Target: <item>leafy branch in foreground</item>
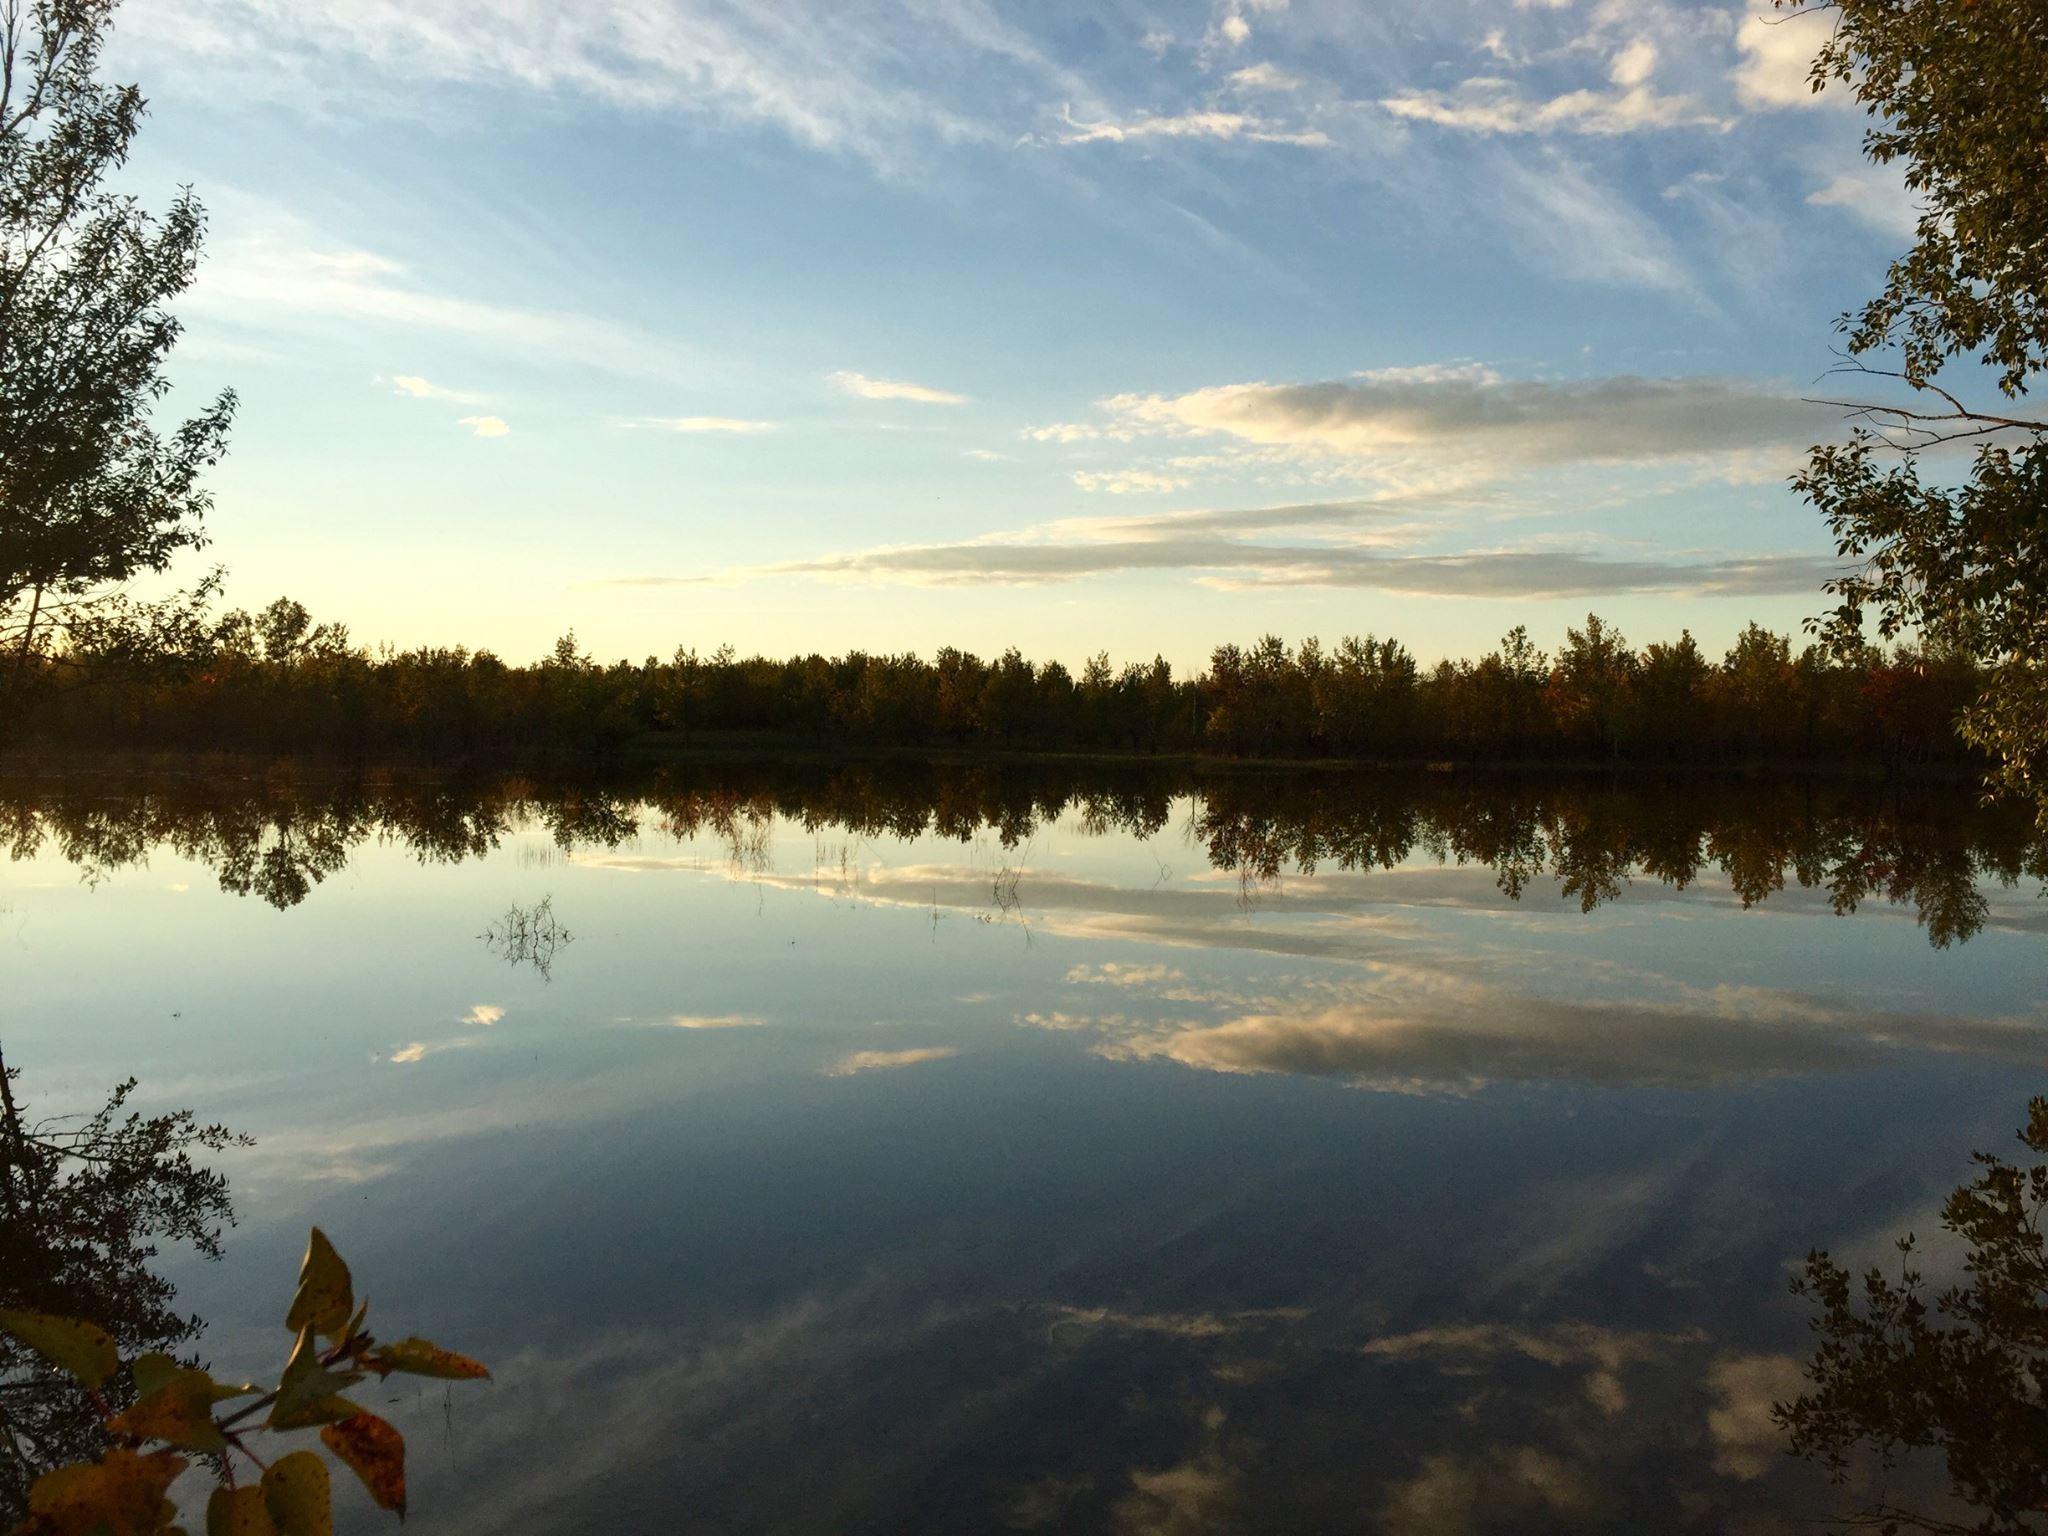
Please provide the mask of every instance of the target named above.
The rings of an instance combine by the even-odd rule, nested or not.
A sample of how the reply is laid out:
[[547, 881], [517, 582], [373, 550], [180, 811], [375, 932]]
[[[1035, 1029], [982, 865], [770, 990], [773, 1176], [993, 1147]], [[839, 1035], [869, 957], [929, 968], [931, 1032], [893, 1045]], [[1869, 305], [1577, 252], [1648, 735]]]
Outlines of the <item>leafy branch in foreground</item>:
[[[126, 1410], [113, 1413], [101, 1391], [122, 1368], [113, 1338], [97, 1324], [25, 1309], [0, 1309], [0, 1327], [76, 1380], [114, 1444], [97, 1462], [76, 1462], [45, 1473], [29, 1489], [27, 1517], [14, 1536], [177, 1536], [176, 1511], [166, 1495], [194, 1453], [211, 1461], [220, 1479], [207, 1509], [207, 1536], [330, 1536], [333, 1527], [328, 1466], [312, 1449], [294, 1449], [267, 1461], [249, 1443], [256, 1434], [316, 1430], [327, 1449], [358, 1476], [378, 1507], [405, 1515], [404, 1438], [390, 1424], [341, 1395], [367, 1376], [400, 1373], [455, 1380], [488, 1378], [485, 1366], [417, 1337], [382, 1344], [366, 1331], [367, 1302], [357, 1303], [349, 1269], [320, 1229], [314, 1228], [285, 1323], [296, 1341], [275, 1387], [217, 1382], [209, 1373], [154, 1351], [127, 1364], [138, 1396]], [[256, 1469], [256, 1482], [237, 1480], [237, 1457]], [[220, 1405], [245, 1398], [254, 1400], [222, 1414]]]
[[[1969, 1507], [1973, 1524], [1888, 1505], [1865, 1510], [1853, 1523], [1890, 1532], [1909, 1530], [2001, 1536], [2041, 1532], [2048, 1523], [2048, 1253], [2041, 1222], [2048, 1209], [2048, 1163], [2022, 1168], [1980, 1151], [1976, 1180], [1953, 1191], [1942, 1208], [1942, 1226], [1965, 1242], [1964, 1279], [1928, 1303], [1911, 1234], [1898, 1242], [1903, 1261], [1896, 1281], [1873, 1266], [1859, 1284], [1824, 1252], [1811, 1253], [1792, 1289], [1820, 1306], [1812, 1325], [1822, 1340], [1807, 1368], [1814, 1389], [1772, 1410], [1795, 1454], [1821, 1463], [1836, 1482], [1847, 1480], [1854, 1454], [1870, 1454], [1888, 1470], [1915, 1449], [1941, 1452], [1953, 1496]], [[2048, 1098], [2035, 1097], [2019, 1140], [2036, 1155], [2048, 1156]]]

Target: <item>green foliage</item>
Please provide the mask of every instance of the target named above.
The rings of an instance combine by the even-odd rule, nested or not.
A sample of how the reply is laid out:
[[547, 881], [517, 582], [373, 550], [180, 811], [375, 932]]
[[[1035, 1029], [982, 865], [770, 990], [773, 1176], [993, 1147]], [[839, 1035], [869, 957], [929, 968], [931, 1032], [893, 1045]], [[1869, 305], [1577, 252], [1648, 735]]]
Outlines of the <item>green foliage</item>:
[[51, 626], [62, 627], [100, 592], [140, 572], [164, 570], [177, 553], [202, 543], [201, 520], [210, 503], [200, 475], [221, 457], [235, 402], [231, 392], [168, 433], [159, 433], [152, 412], [169, 388], [161, 370], [180, 328], [165, 306], [193, 281], [203, 230], [203, 211], [187, 191], [158, 220], [109, 184], [126, 160], [145, 106], [136, 86], [103, 83], [96, 75], [116, 0], [30, 0], [0, 9], [0, 632], [13, 644], [15, 684]]
[[[1818, 448], [1794, 486], [1818, 507], [1856, 571], [1827, 585], [1839, 603], [1825, 623], [1838, 654], [1854, 654], [1872, 617], [1883, 638], [1914, 630], [1928, 646], [1974, 658], [1982, 667], [1980, 694], [1960, 722], [1964, 735], [1995, 760], [1994, 787], [2031, 798], [2048, 826], [2048, 498], [2048, 429], [2038, 419], [1975, 408], [1937, 378], [1952, 360], [1973, 358], [1994, 372], [1998, 391], [2016, 398], [2048, 364], [2048, 12], [2037, 0], [1776, 0], [1833, 11], [1835, 30], [1813, 64], [1813, 87], [1846, 86], [1871, 115], [1865, 150], [1878, 164], [1898, 163], [1922, 208], [1912, 249], [1891, 264], [1882, 292], [1841, 323], [1852, 359], [1894, 355], [1897, 368], [1854, 367], [1903, 381], [1926, 406], [1868, 405], [1858, 411], [1876, 430], [1860, 429], [1848, 445]], [[1917, 459], [1929, 447], [1968, 438], [1981, 444], [1963, 484], [1923, 480]]]
[[[286, 1320], [295, 1342], [275, 1388], [260, 1394], [256, 1386], [216, 1383], [205, 1370], [181, 1366], [164, 1355], [145, 1356], [131, 1364], [137, 1399], [120, 1413], [108, 1413], [98, 1389], [109, 1373], [98, 1350], [86, 1351], [50, 1317], [0, 1311], [0, 1325], [71, 1373], [101, 1419], [111, 1446], [101, 1458], [55, 1467], [32, 1483], [17, 1536], [68, 1536], [74, 1532], [151, 1533], [175, 1530], [165, 1490], [188, 1463], [173, 1451], [191, 1451], [213, 1457], [223, 1479], [207, 1507], [207, 1532], [272, 1533], [276, 1536], [328, 1536], [332, 1529], [329, 1473], [316, 1453], [301, 1448], [264, 1463], [246, 1443], [259, 1429], [276, 1434], [318, 1428], [322, 1442], [360, 1478], [377, 1507], [405, 1513], [404, 1446], [398, 1431], [339, 1394], [371, 1374], [406, 1373], [448, 1379], [485, 1379], [489, 1371], [473, 1360], [414, 1337], [383, 1347], [364, 1329], [368, 1305], [357, 1305], [348, 1268], [320, 1229], [314, 1228]], [[238, 1488], [233, 1477], [238, 1455], [260, 1470], [260, 1484]], [[219, 1404], [250, 1396], [257, 1400], [224, 1415]]]
[[[2048, 1250], [2041, 1223], [2048, 1210], [2048, 1163], [2019, 1168], [1992, 1154], [1977, 1153], [1978, 1177], [1951, 1193], [1942, 1209], [1942, 1226], [1965, 1245], [1964, 1279], [1929, 1302], [1921, 1275], [1913, 1266], [1914, 1238], [1900, 1239], [1901, 1268], [1896, 1280], [1873, 1267], [1858, 1280], [1823, 1252], [1812, 1253], [1792, 1289], [1820, 1307], [1813, 1325], [1822, 1339], [1807, 1369], [1814, 1389], [1773, 1410], [1795, 1453], [1819, 1462], [1841, 1481], [1858, 1453], [1874, 1455], [1885, 1468], [1916, 1449], [1939, 1453], [1953, 1494], [1976, 1514], [1973, 1525], [1888, 1506], [1871, 1512], [1867, 1521], [1893, 1530], [1968, 1531], [1994, 1536], [2038, 1533], [2048, 1506]], [[2036, 1097], [2019, 1140], [2038, 1157], [2048, 1157], [2048, 1099]]]

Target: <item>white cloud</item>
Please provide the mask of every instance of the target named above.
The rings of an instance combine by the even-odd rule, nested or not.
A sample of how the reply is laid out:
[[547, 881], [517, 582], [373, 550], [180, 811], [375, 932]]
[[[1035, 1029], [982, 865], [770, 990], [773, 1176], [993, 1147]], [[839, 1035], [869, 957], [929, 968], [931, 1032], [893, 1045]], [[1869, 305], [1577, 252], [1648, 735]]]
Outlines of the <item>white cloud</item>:
[[1645, 42], [1624, 50], [1616, 61], [1616, 91], [1580, 89], [1547, 98], [1526, 98], [1513, 82], [1496, 76], [1473, 76], [1451, 91], [1416, 90], [1383, 97], [1381, 107], [1397, 117], [1478, 134], [1537, 135], [1560, 133], [1593, 136], [1614, 136], [1648, 130], [1687, 127], [1726, 128], [1727, 120], [1705, 109], [1693, 95], [1662, 95], [1647, 83], [1648, 69], [1654, 65], [1654, 48]]
[[470, 404], [480, 403], [481, 397], [472, 393], [442, 387], [434, 384], [422, 377], [414, 375], [393, 375], [389, 380], [395, 393], [417, 399], [431, 399]]
[[1828, 37], [1833, 21], [1820, 9], [1751, 14], [1742, 21], [1735, 38], [1740, 59], [1732, 74], [1738, 100], [1752, 110], [1845, 104], [1850, 94], [1839, 84], [1817, 95], [1811, 88], [1810, 73], [1815, 58]]
[[668, 418], [643, 418], [631, 425], [681, 434], [713, 434], [758, 435], [776, 430], [777, 424], [770, 421], [711, 416], [684, 416]]
[[1691, 296], [1695, 287], [1670, 239], [1627, 198], [1599, 184], [1580, 166], [1555, 153], [1536, 166], [1503, 166], [1495, 187], [1496, 214], [1525, 258], [1567, 279], [1600, 284], [1619, 284]]
[[1183, 488], [1191, 482], [1184, 478], [1143, 469], [1124, 469], [1099, 472], [1078, 470], [1071, 473], [1071, 480], [1083, 490], [1093, 492], [1099, 491], [1115, 495], [1164, 493]]
[[470, 427], [474, 436], [481, 438], [500, 438], [510, 434], [511, 429], [506, 421], [494, 415], [475, 415], [457, 419], [457, 424]]
[[501, 1006], [490, 1004], [475, 1004], [460, 1022], [473, 1026], [486, 1027], [493, 1026], [505, 1017], [505, 1009]]
[[856, 371], [840, 370], [827, 375], [828, 380], [842, 390], [857, 397], [870, 400], [900, 401], [924, 404], [959, 405], [969, 403], [964, 395], [909, 382], [875, 378]]
[[1838, 175], [1804, 199], [1809, 206], [1840, 208], [1880, 233], [1902, 239], [1915, 238], [1921, 210], [1909, 191], [1895, 175], [1874, 170], [1861, 170]]
[[1320, 129], [1279, 124], [1251, 113], [1213, 109], [1192, 110], [1176, 114], [1144, 114], [1122, 119], [1106, 117], [1093, 121], [1078, 120], [1069, 109], [1062, 109], [1062, 127], [1053, 137], [1057, 143], [1072, 145], [1101, 142], [1122, 143], [1155, 139], [1178, 140], [1187, 139], [1232, 140], [1303, 147], [1329, 147], [1332, 139]]
[[733, 1015], [712, 1016], [694, 1015], [675, 1015], [661, 1022], [664, 1027], [693, 1031], [719, 1030], [760, 1027], [765, 1023], [760, 1017]]
[[1299, 90], [1306, 83], [1301, 76], [1282, 69], [1270, 62], [1262, 62], [1234, 70], [1227, 78], [1231, 87], [1248, 91], [1257, 90], [1283, 92]]
[[971, 448], [962, 451], [962, 456], [979, 462], [993, 463], [998, 462], [1014, 462], [1014, 456], [983, 448]]
[[1647, 39], [1636, 39], [1619, 50], [1610, 62], [1609, 79], [1618, 86], [1632, 88], [1645, 85], [1654, 73], [1658, 56], [1655, 44]]
[[958, 1052], [956, 1047], [928, 1047], [895, 1051], [867, 1050], [850, 1053], [825, 1071], [828, 1076], [843, 1077], [870, 1071], [898, 1069], [955, 1056]]

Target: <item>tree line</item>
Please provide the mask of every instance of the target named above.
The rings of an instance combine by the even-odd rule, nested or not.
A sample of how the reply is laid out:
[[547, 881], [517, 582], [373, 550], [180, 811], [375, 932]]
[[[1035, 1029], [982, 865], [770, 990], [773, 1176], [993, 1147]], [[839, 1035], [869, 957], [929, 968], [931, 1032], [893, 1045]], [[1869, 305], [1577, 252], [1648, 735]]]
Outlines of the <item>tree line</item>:
[[1895, 768], [1972, 762], [1955, 726], [1981, 683], [1969, 659], [1909, 644], [1844, 654], [1751, 624], [1723, 656], [1712, 657], [1688, 634], [1638, 649], [1594, 614], [1549, 655], [1518, 626], [1484, 657], [1425, 665], [1401, 641], [1373, 636], [1291, 646], [1276, 637], [1217, 647], [1204, 670], [1186, 676], [1161, 659], [1118, 667], [1099, 654], [1077, 670], [1010, 651], [988, 660], [949, 646], [935, 655], [741, 656], [730, 648], [599, 663], [566, 634], [542, 660], [519, 666], [466, 647], [369, 650], [287, 598], [258, 611], [117, 610], [36, 659], [19, 698], [15, 738], [48, 745], [276, 753], [486, 755], [532, 751], [612, 751], [636, 742], [691, 746], [752, 742], [860, 749], [992, 749], [1308, 759], [1689, 763], [1850, 762]]

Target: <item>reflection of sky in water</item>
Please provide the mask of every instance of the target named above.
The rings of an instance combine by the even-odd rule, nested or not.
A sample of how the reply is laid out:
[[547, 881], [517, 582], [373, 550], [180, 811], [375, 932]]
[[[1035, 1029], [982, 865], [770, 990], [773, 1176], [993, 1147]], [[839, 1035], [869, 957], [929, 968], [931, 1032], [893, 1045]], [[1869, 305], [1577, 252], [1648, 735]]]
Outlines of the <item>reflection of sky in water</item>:
[[[1179, 802], [1157, 836], [1086, 835], [1071, 815], [1024, 841], [862, 838], [780, 822], [681, 839], [644, 827], [618, 847], [563, 853], [536, 829], [467, 864], [431, 864], [372, 840], [292, 911], [220, 894], [209, 869], [164, 850], [89, 889], [52, 853], [0, 868], [9, 1055], [42, 1105], [78, 1102], [131, 1071], [151, 1104], [184, 1103], [260, 1138], [231, 1165], [243, 1221], [223, 1266], [175, 1266], [223, 1368], [256, 1368], [286, 1342], [271, 1326], [310, 1219], [328, 1227], [385, 1319], [489, 1358], [498, 1383], [453, 1397], [406, 1387], [391, 1409], [414, 1441], [416, 1525], [429, 1530], [702, 1530], [1751, 1529], [1834, 1505], [1810, 1470], [1784, 1463], [1764, 1414], [1806, 1338], [1783, 1274], [1811, 1244], [1875, 1258], [1893, 1229], [1922, 1228], [1973, 1146], [2001, 1145], [2041, 1077], [2043, 925], [2032, 888], [1985, 885], [1989, 922], [1970, 943], [1941, 951], [1880, 897], [1846, 920], [1794, 881], [1748, 912], [1712, 868], [1685, 891], [1642, 878], [1589, 914], [1543, 876], [1512, 902], [1489, 869], [1412, 853], [1397, 868], [1250, 879], [1211, 867]], [[479, 940], [496, 915], [546, 896], [569, 934], [546, 981]]]

